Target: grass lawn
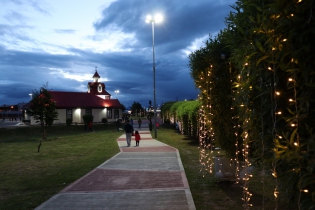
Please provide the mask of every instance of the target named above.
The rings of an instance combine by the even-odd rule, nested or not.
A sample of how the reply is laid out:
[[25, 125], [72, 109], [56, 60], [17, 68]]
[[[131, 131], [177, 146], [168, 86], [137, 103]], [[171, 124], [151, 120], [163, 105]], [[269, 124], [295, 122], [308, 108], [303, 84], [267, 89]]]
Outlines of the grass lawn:
[[48, 128], [48, 139], [43, 142], [39, 154], [37, 148], [41, 134], [41, 129], [37, 126], [26, 127], [14, 129], [0, 129], [0, 209], [33, 209], [57, 193], [68, 185], [89, 172], [119, 152], [119, 149], [116, 140], [123, 132], [113, 132], [114, 126], [109, 124], [105, 125], [101, 124], [93, 125], [94, 132], [87, 133], [83, 132], [84, 128], [80, 125], [76, 126], [75, 125], [69, 126], [63, 125], [53, 126]]

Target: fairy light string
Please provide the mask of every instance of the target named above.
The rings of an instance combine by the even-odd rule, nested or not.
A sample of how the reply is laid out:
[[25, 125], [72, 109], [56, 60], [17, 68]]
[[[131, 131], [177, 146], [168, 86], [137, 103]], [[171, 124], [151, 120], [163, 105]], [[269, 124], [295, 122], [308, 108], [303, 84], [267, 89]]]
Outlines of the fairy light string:
[[[213, 151], [214, 135], [211, 124], [212, 122], [211, 117], [212, 119], [211, 104], [211, 78], [212, 64], [207, 71], [201, 73], [200, 78], [203, 84], [198, 86], [201, 88], [201, 93], [199, 99], [203, 101], [204, 105], [201, 106], [201, 109], [199, 109], [199, 118], [200, 124], [199, 133], [199, 156], [200, 156], [199, 160], [201, 164], [202, 168], [201, 167], [201, 172], [205, 172], [212, 173], [213, 171]], [[203, 89], [200, 87], [206, 87]]]

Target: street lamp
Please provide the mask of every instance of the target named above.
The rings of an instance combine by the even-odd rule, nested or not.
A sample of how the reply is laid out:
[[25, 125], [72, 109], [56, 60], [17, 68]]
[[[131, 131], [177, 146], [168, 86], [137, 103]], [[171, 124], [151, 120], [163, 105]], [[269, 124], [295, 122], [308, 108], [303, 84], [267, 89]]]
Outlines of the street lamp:
[[119, 94], [119, 90], [115, 90], [114, 92], [116, 93], [116, 99], [117, 97], [118, 92]]
[[29, 94], [31, 101], [32, 99], [32, 93]]
[[156, 15], [153, 17], [150, 15], [149, 14], [146, 18], [146, 22], [149, 23], [151, 22], [152, 24], [152, 38], [153, 56], [153, 81], [154, 99], [154, 137], [157, 138], [156, 118], [156, 96], [155, 79], [155, 60], [154, 43], [154, 23], [158, 23], [163, 21], [163, 17], [160, 15]]

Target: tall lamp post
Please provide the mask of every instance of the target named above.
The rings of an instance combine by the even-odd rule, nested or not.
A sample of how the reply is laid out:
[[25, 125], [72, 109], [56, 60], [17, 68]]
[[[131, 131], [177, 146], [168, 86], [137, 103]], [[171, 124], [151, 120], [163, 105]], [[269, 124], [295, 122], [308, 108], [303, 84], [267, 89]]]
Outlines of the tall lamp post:
[[153, 17], [150, 15], [149, 14], [146, 18], [146, 22], [149, 23], [151, 22], [152, 24], [152, 38], [153, 56], [153, 81], [154, 99], [154, 133], [154, 137], [157, 138], [156, 118], [156, 96], [155, 79], [155, 59], [154, 42], [154, 23], [158, 23], [163, 21], [163, 17], [160, 15], [156, 15]]

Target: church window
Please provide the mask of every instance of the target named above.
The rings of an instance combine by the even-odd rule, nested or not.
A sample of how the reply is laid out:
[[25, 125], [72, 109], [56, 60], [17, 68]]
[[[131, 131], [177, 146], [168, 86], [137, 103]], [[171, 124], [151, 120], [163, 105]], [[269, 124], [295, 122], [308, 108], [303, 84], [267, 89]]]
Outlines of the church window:
[[86, 109], [85, 112], [85, 114], [90, 115], [92, 115], [92, 109]]
[[66, 112], [66, 119], [72, 119], [72, 109], [67, 109]]
[[111, 109], [107, 109], [107, 118], [112, 118], [112, 110]]

